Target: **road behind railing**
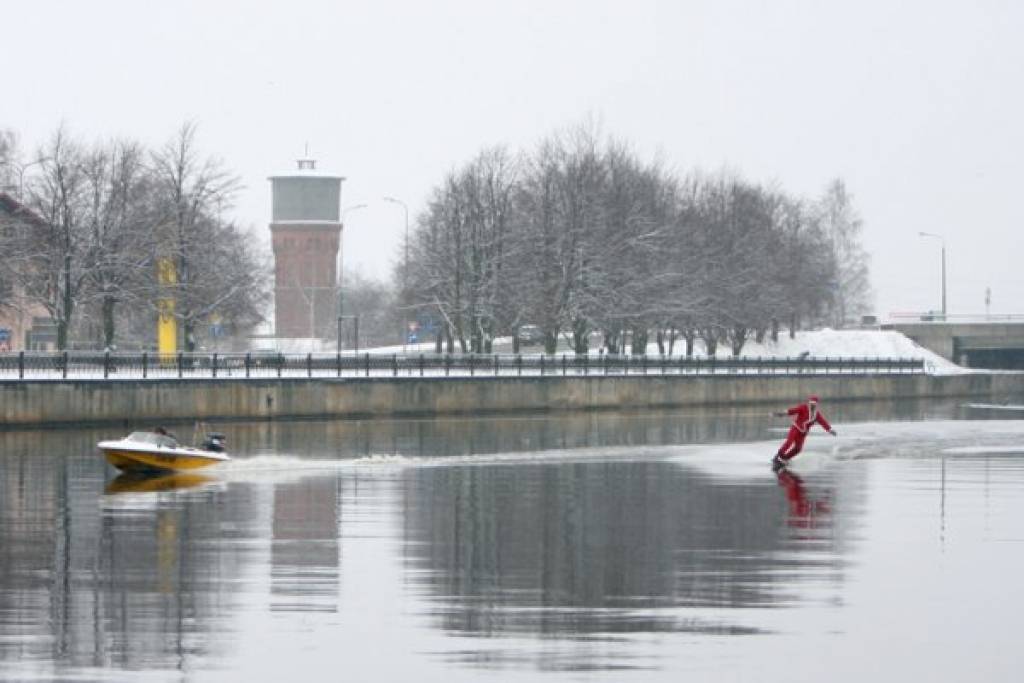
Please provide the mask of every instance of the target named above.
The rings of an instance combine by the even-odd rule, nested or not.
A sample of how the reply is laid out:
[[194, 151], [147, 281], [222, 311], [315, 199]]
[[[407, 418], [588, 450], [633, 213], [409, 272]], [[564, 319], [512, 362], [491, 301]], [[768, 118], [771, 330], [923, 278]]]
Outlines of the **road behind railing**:
[[106, 380], [193, 379], [407, 377], [670, 375], [754, 375], [761, 376], [802, 374], [835, 375], [863, 375], [925, 374], [928, 370], [924, 359], [912, 358], [767, 357], [713, 358], [615, 355], [484, 355], [370, 354], [185, 353], [171, 354], [84, 352], [18, 352], [0, 354], [0, 380]]
[[1014, 323], [1019, 324], [1024, 322], [1024, 314], [995, 314], [979, 313], [957, 314], [943, 314], [938, 311], [926, 311], [922, 312], [893, 312], [889, 314], [886, 323], [891, 324], [914, 324], [923, 323], [946, 324], [983, 324], [987, 323], [998, 324]]

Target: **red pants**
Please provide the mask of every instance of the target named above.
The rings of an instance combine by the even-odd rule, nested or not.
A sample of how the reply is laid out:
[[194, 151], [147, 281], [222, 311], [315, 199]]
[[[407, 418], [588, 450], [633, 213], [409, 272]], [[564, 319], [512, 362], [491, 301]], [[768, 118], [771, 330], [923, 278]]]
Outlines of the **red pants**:
[[805, 432], [801, 432], [796, 426], [791, 426], [786, 439], [778, 451], [778, 456], [784, 460], [788, 460], [800, 453], [807, 435]]

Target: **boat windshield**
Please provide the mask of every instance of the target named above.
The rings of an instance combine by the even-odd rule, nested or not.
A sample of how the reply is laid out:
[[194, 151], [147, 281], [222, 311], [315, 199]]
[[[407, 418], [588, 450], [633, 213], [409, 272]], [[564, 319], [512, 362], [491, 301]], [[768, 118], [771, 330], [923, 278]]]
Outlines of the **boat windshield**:
[[177, 448], [179, 444], [173, 437], [166, 435], [158, 434], [154, 432], [146, 432], [141, 431], [137, 432], [133, 432], [126, 438], [129, 440], [148, 444], [160, 447], [173, 448]]

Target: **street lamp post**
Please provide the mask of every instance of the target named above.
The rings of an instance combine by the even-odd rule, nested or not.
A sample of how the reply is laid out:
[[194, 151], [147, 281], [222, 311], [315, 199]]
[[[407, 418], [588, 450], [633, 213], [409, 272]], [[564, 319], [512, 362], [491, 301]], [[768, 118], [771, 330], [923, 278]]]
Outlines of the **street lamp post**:
[[[403, 209], [404, 213], [405, 226], [404, 241], [404, 260], [402, 278], [402, 298], [407, 297], [409, 259], [409, 223], [408, 206], [404, 201], [393, 197], [387, 196], [382, 199], [387, 202], [400, 205]], [[404, 347], [407, 339], [408, 331], [403, 323], [402, 338]]]
[[344, 223], [345, 215], [349, 212], [368, 207], [367, 203], [361, 203], [342, 209], [341, 216], [342, 229], [339, 235], [339, 250], [337, 270], [338, 307], [337, 334], [336, 349], [339, 354], [342, 349], [344, 310], [343, 305], [343, 265], [344, 251], [341, 243], [344, 233]]
[[941, 243], [941, 309], [943, 321], [947, 320], [947, 289], [946, 266], [946, 245], [944, 236], [937, 234], [922, 231], [918, 234], [923, 237], [939, 239]]

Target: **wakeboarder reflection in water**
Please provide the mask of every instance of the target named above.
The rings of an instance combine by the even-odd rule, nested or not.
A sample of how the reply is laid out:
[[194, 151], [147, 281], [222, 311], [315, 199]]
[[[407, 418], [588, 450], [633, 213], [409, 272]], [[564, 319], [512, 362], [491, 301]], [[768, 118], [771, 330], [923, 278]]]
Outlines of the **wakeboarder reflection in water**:
[[831, 504], [827, 496], [823, 499], [817, 500], [808, 496], [803, 480], [795, 473], [787, 469], [783, 469], [777, 472], [778, 484], [785, 492], [789, 508], [787, 523], [790, 527], [802, 529], [813, 529], [828, 524], [823, 521], [832, 513]]

